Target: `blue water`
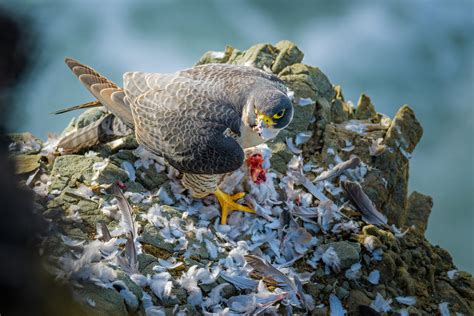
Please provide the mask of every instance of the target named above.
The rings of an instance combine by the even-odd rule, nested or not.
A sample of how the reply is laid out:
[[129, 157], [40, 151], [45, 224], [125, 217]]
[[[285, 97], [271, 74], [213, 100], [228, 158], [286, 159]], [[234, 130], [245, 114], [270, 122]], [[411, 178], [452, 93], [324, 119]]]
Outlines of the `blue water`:
[[9, 9], [32, 17], [39, 46], [36, 67], [28, 80], [17, 93], [17, 110], [11, 128], [16, 131], [28, 130], [43, 138], [50, 132], [60, 132], [74, 114], [55, 116], [47, 114], [62, 107], [92, 100], [63, 63], [64, 56], [70, 56], [93, 66], [119, 84], [123, 72], [133, 70], [172, 72], [192, 65], [206, 50], [222, 50], [227, 43], [242, 50], [258, 42], [274, 43], [282, 39], [292, 40], [306, 53], [304, 62], [321, 68], [334, 84], [342, 85], [345, 97], [356, 102], [360, 93], [368, 93], [379, 111], [393, 116], [399, 107], [406, 103], [413, 107], [425, 130], [424, 136], [414, 153], [411, 163], [410, 189], [434, 196], [434, 205], [427, 234], [428, 240], [449, 250], [457, 266], [472, 273], [474, 269], [473, 224], [473, 104], [474, 9], [472, 1], [329, 1], [325, 2], [303, 1], [145, 1], [32, 1], [6, 3]]

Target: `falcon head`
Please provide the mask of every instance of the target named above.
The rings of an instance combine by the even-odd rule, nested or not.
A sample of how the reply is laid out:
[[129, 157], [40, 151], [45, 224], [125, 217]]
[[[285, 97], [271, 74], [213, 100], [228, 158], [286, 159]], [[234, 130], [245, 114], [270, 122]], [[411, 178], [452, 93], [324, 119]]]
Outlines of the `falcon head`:
[[252, 92], [249, 97], [243, 113], [243, 122], [259, 135], [264, 141], [276, 137], [280, 130], [289, 125], [293, 117], [293, 106], [288, 96], [278, 89], [265, 87], [265, 89], [257, 89]]

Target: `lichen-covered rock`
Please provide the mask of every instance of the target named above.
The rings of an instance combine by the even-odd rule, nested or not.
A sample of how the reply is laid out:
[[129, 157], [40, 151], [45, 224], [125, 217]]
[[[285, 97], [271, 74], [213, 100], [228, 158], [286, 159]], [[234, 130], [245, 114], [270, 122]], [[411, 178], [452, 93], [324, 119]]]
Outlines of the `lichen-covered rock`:
[[302, 51], [293, 43], [286, 40], [278, 42], [275, 46], [278, 50], [278, 54], [275, 59], [271, 68], [272, 72], [277, 74], [281, 72], [284, 68], [288, 66], [296, 63], [300, 63], [303, 59], [304, 55]]
[[295, 95], [301, 98], [312, 98], [315, 102], [319, 96], [329, 101], [335, 97], [335, 92], [333, 87], [326, 75], [318, 68], [300, 63], [295, 63], [283, 69], [278, 75], [289, 86], [291, 90], [295, 92]]
[[366, 295], [364, 291], [358, 289], [354, 289], [349, 292], [349, 296], [347, 302], [348, 312], [354, 315], [360, 315], [360, 313], [359, 306], [364, 305], [369, 305], [369, 307], [371, 303], [371, 299]]
[[428, 221], [431, 211], [433, 204], [433, 199], [429, 196], [414, 191], [410, 195], [408, 199], [407, 212], [407, 219], [405, 225], [410, 226], [414, 225], [416, 230], [423, 236], [428, 226]]
[[78, 128], [82, 128], [96, 121], [107, 114], [105, 107], [99, 107], [95, 108], [92, 108], [88, 110], [87, 110], [80, 114], [75, 122], [75, 127]]
[[166, 242], [165, 239], [154, 226], [148, 224], [143, 228], [143, 232], [141, 238], [141, 243], [145, 245], [144, 248], [145, 252], [155, 255], [155, 257], [160, 258], [165, 258], [170, 256], [174, 251], [176, 244], [170, 242]]
[[9, 147], [10, 152], [14, 154], [26, 154], [24, 155], [37, 154], [41, 150], [42, 142], [37, 138], [28, 132], [23, 133], [14, 133], [7, 135], [10, 142]]
[[[391, 123], [386, 118], [384, 122], [374, 118], [374, 114], [370, 111], [367, 113], [372, 113], [372, 121], [366, 120], [350, 120], [339, 124], [329, 123], [325, 125], [323, 145], [321, 156], [321, 163], [334, 163], [337, 157], [346, 160], [352, 155], [358, 156], [365, 164], [374, 166], [366, 171], [365, 180], [362, 184], [364, 190], [382, 213], [388, 217], [389, 223], [399, 226], [404, 225], [406, 221], [408, 183], [409, 155], [414, 149], [421, 136], [422, 130], [418, 122], [409, 108], [405, 106], [400, 109], [395, 118]], [[382, 139], [389, 148], [375, 157], [371, 155], [370, 148], [377, 139]], [[364, 102], [369, 109], [370, 102], [366, 97], [361, 97], [361, 107]]]
[[377, 118], [377, 113], [374, 106], [371, 101], [370, 97], [364, 94], [362, 94], [359, 99], [357, 106], [357, 108], [355, 114], [355, 118], [361, 120], [366, 120], [373, 119]]
[[411, 154], [420, 140], [423, 134], [423, 130], [412, 109], [407, 105], [403, 105], [396, 114], [387, 132], [384, 142], [389, 146], [396, 150], [400, 150], [404, 155]]
[[94, 181], [111, 184], [118, 180], [121, 181], [125, 181], [129, 178], [126, 172], [112, 163], [104, 160], [96, 156], [85, 157], [81, 155], [68, 155], [59, 157], [55, 160], [51, 174], [53, 177], [52, 187], [59, 190], [63, 189], [68, 184], [74, 185], [76, 181], [82, 182], [89, 185]]
[[277, 49], [270, 44], [258, 44], [251, 47], [245, 51], [239, 54], [232, 54], [229, 58], [228, 63], [242, 65], [254, 66], [260, 69], [270, 69], [278, 53]]
[[22, 154], [14, 157], [16, 172], [18, 174], [23, 174], [31, 172], [35, 170], [40, 167], [40, 162], [41, 156], [36, 154], [24, 155], [26, 154]]
[[234, 48], [230, 46], [226, 46], [224, 52], [209, 51], [204, 54], [199, 60], [196, 64], [196, 66], [199, 65], [213, 63], [225, 63], [228, 61], [234, 50]]
[[84, 284], [80, 287], [75, 289], [75, 293], [83, 303], [82, 307], [86, 315], [124, 315], [129, 315], [123, 299], [119, 292], [114, 289], [106, 289], [90, 284]]

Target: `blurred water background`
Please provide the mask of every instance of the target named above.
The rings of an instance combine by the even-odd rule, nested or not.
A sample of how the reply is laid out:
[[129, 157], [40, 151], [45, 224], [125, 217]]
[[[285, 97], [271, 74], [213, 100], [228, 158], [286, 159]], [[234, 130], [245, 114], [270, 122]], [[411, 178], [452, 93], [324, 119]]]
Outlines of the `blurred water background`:
[[393, 116], [399, 107], [406, 103], [413, 107], [426, 132], [411, 159], [410, 189], [434, 196], [434, 207], [430, 218], [427, 239], [449, 250], [459, 268], [474, 272], [473, 222], [474, 188], [473, 154], [474, 46], [474, 8], [473, 1], [299, 1], [81, 1], [31, 1], [0, 2], [9, 10], [31, 19], [38, 52], [37, 60], [29, 78], [16, 92], [16, 104], [10, 127], [12, 131], [29, 131], [45, 140], [49, 132], [59, 133], [77, 112], [54, 117], [48, 113], [65, 106], [90, 101], [91, 97], [63, 63], [64, 56], [70, 56], [94, 67], [117, 83], [121, 83], [121, 74], [126, 71], [171, 72], [192, 66], [206, 50], [222, 50], [227, 43], [242, 50], [258, 42], [276, 43], [283, 38], [295, 42], [305, 54], [304, 62], [321, 68], [333, 84], [342, 84], [344, 96], [356, 103], [360, 93], [368, 93], [379, 112]]

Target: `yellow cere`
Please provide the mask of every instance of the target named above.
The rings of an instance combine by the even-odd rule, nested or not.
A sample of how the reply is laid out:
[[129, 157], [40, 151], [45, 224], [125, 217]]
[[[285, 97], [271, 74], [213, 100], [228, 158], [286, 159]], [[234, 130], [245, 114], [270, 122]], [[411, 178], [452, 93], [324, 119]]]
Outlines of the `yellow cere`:
[[268, 116], [264, 114], [259, 114], [257, 118], [264, 122], [266, 123], [264, 124], [270, 125], [274, 125], [277, 123], [273, 122], [272, 118], [271, 118]]

